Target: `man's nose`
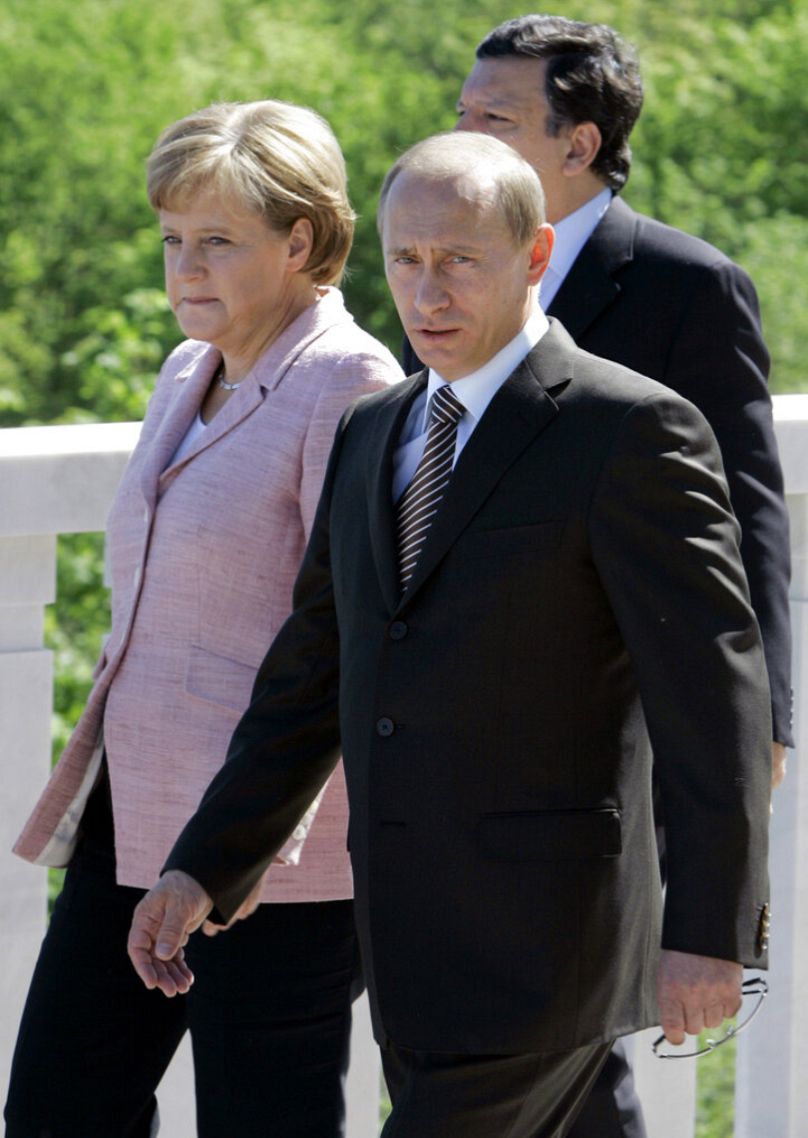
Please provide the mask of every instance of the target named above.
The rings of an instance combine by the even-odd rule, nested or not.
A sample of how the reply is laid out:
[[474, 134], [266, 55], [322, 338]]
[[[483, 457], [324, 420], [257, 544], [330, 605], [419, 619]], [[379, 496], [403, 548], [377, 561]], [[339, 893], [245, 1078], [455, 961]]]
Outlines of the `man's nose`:
[[428, 269], [424, 269], [419, 278], [418, 285], [415, 295], [415, 304], [418, 311], [424, 314], [437, 311], [448, 306], [450, 299], [446, 289], [440, 280], [437, 273]]

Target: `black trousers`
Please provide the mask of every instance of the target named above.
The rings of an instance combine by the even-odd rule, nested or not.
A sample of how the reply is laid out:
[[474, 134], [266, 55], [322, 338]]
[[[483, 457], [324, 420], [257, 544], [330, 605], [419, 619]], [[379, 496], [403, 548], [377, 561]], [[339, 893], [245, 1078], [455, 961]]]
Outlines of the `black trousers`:
[[144, 892], [115, 884], [113, 853], [89, 838], [82, 843], [69, 868], [38, 961], [21, 1022], [6, 1105], [7, 1138], [149, 1138], [156, 1109], [155, 1090], [185, 1030], [190, 1028], [194, 1057], [199, 1138], [336, 1138], [344, 1134], [343, 1078], [347, 1070], [352, 996], [357, 991], [358, 955], [350, 901], [262, 905], [252, 917], [213, 939], [195, 934], [186, 951], [197, 980], [187, 996], [170, 999], [142, 987], [125, 952], [132, 910]]
[[[382, 1060], [393, 1109], [382, 1131], [382, 1138], [564, 1138], [610, 1049], [610, 1044], [598, 1044], [565, 1052], [516, 1055], [458, 1055], [412, 1051], [391, 1045], [382, 1051]], [[591, 1138], [601, 1138], [601, 1131], [596, 1131]]]
[[633, 1075], [622, 1040], [617, 1039], [566, 1138], [648, 1138], [641, 1103], [635, 1089]]
[[[569, 1132], [568, 1138], [648, 1138], [641, 1102], [636, 1092], [632, 1070], [623, 1042], [618, 1039], [598, 1075], [587, 1098]], [[666, 848], [663, 809], [658, 780], [654, 771], [653, 786], [655, 826], [661, 881], [666, 881]]]

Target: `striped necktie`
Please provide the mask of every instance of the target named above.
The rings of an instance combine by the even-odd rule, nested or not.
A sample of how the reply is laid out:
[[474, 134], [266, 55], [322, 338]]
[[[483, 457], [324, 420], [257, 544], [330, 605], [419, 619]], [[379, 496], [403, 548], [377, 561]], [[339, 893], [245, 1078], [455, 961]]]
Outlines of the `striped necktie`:
[[397, 538], [402, 591], [406, 590], [435, 515], [452, 473], [458, 422], [466, 410], [448, 384], [438, 388], [432, 396], [429, 428], [424, 450], [412, 479], [398, 502], [397, 511]]

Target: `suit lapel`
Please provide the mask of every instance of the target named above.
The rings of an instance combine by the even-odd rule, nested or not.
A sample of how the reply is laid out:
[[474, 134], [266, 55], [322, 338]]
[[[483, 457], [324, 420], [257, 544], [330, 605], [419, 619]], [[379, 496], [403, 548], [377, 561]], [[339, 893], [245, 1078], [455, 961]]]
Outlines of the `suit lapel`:
[[218, 350], [209, 348], [188, 364], [175, 378], [177, 389], [170, 405], [164, 415], [153, 441], [146, 454], [141, 479], [141, 488], [148, 503], [151, 507], [156, 499], [160, 479], [195, 418], [220, 359]]
[[620, 284], [616, 277], [620, 268], [633, 259], [633, 249], [636, 220], [633, 212], [620, 198], [615, 198], [577, 257], [548, 310], [548, 314], [559, 319], [575, 340], [579, 340], [590, 326], [620, 293]]
[[178, 463], [173, 463], [165, 468], [159, 479], [161, 489], [176, 472], [202, 452], [223, 438], [264, 402], [264, 391], [259, 382], [251, 378], [229, 399], [197, 438], [191, 448]]
[[497, 485], [505, 472], [555, 417], [559, 408], [547, 389], [557, 388], [572, 379], [574, 344], [557, 322], [552, 322], [550, 330], [497, 392], [463, 450], [413, 573], [406, 596], [408, 603], [430, 575]]
[[259, 360], [240, 388], [221, 409], [180, 462], [171, 463], [174, 453], [190, 427], [201, 404], [221, 357], [217, 349], [210, 346], [176, 377], [182, 388], [160, 428], [149, 464], [148, 482], [144, 476], [144, 493], [149, 489], [152, 496], [164, 490], [177, 471], [228, 434], [263, 404], [267, 395], [280, 385], [297, 360], [316, 339], [334, 325], [352, 322], [345, 311], [340, 292], [331, 288], [322, 288], [317, 303], [309, 306], [288, 325]]
[[426, 385], [428, 372], [424, 370], [392, 389], [392, 398], [379, 411], [375, 433], [366, 454], [367, 464], [368, 504], [372, 550], [380, 583], [389, 612], [393, 612], [399, 604], [400, 592], [394, 506], [392, 498], [393, 455], [413, 402]]

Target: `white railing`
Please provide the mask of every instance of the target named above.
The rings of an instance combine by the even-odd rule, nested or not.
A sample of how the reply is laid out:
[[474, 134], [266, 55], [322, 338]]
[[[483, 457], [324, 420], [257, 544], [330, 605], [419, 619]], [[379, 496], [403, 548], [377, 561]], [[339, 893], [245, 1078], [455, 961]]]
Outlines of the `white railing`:
[[[55, 600], [56, 539], [58, 534], [103, 530], [111, 496], [139, 431], [137, 423], [0, 430], [0, 898], [0, 1100], [4, 1102], [7, 1073], [19, 1016], [45, 922], [45, 874], [19, 861], [7, 851], [45, 781], [49, 765], [52, 694], [51, 653], [43, 647], [43, 607]], [[804, 764], [808, 715], [808, 395], [775, 397], [775, 416], [792, 527], [795, 708], [798, 753], [791, 756], [786, 787], [777, 795], [772, 828], [772, 893], [773, 933], [769, 999], [753, 1030], [738, 1038], [735, 1138], [803, 1138], [808, 1132], [808, 802], [808, 773]], [[694, 1138], [695, 1063], [662, 1064], [651, 1057], [648, 1032], [632, 1040], [637, 1081], [653, 1138]], [[366, 1004], [359, 1004], [355, 1021], [349, 1087], [348, 1138], [376, 1138], [379, 1061], [371, 1040]], [[189, 1051], [185, 1046], [177, 1056], [159, 1094], [164, 1133], [171, 1138], [191, 1138], [195, 1134]]]

